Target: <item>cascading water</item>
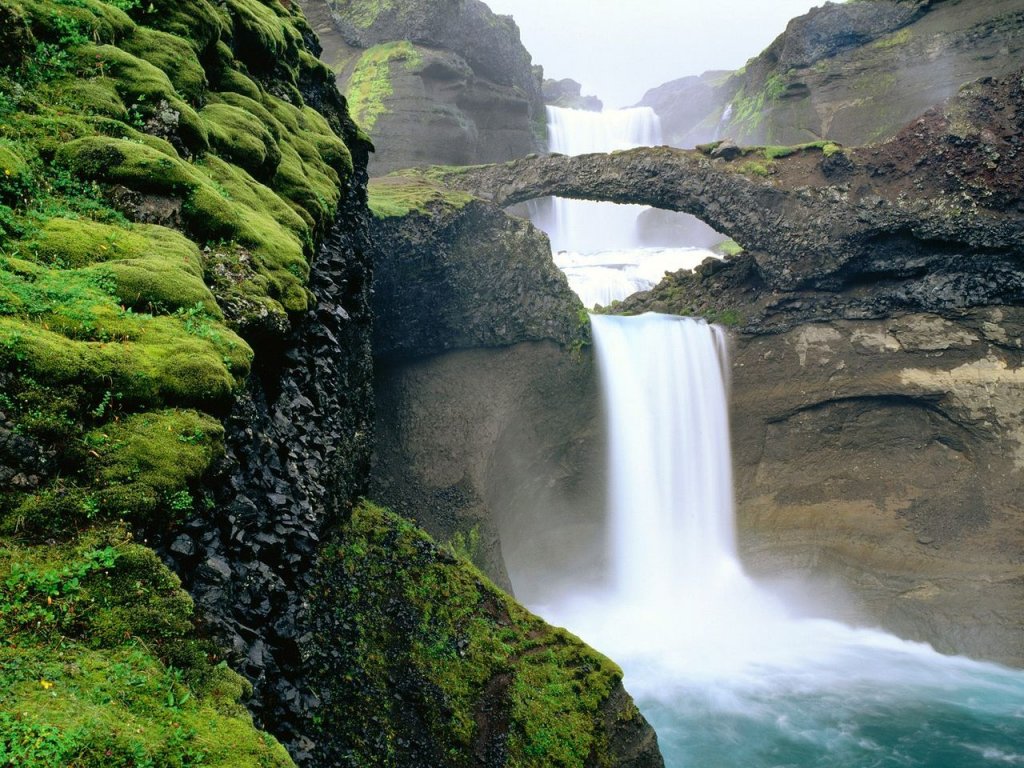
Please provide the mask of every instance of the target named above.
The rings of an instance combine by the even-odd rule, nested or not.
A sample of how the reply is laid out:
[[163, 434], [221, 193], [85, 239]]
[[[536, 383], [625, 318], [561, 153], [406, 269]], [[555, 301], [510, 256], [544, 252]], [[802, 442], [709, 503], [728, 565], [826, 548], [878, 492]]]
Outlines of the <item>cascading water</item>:
[[668, 768], [691, 766], [768, 766], [954, 768], [1024, 764], [1024, 672], [937, 653], [926, 645], [904, 641], [877, 630], [857, 629], [830, 620], [793, 617], [782, 602], [744, 575], [735, 551], [726, 402], [724, 342], [720, 330], [694, 319], [650, 314], [637, 317], [594, 316], [593, 335], [605, 392], [610, 444], [610, 572], [606, 586], [595, 592], [578, 591], [534, 608], [549, 620], [566, 626], [624, 666], [627, 687], [657, 731]]
[[[656, 284], [666, 272], [695, 266], [714, 253], [702, 249], [682, 247], [643, 248], [637, 225], [638, 218], [647, 208], [643, 206], [552, 198], [530, 204], [531, 220], [550, 236], [555, 264], [565, 272], [570, 284], [586, 306], [605, 305]], [[652, 109], [644, 107], [608, 111], [599, 113], [548, 106], [549, 151], [569, 155], [621, 150], [661, 144], [660, 122]]]

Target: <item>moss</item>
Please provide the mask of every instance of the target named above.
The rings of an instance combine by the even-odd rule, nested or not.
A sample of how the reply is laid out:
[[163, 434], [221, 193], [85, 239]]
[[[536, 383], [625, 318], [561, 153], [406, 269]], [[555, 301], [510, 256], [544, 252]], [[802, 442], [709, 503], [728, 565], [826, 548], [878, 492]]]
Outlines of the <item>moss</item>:
[[[303, 286], [307, 269], [303, 244], [293, 231], [285, 228], [258, 200], [269, 200], [272, 192], [254, 192], [241, 201], [233, 199], [223, 182], [245, 177], [245, 172], [239, 169], [229, 171], [226, 164], [214, 157], [207, 157], [203, 165], [192, 165], [169, 157], [146, 146], [115, 139], [92, 137], [71, 142], [60, 149], [57, 160], [81, 176], [184, 198], [183, 215], [189, 233], [201, 241], [234, 240], [250, 248], [258, 271], [266, 277], [271, 299], [288, 311], [301, 311], [308, 307], [308, 295]], [[252, 190], [265, 189], [249, 176], [248, 185]]]
[[422, 56], [409, 41], [396, 41], [374, 46], [365, 51], [356, 63], [345, 88], [351, 114], [358, 123], [372, 135], [373, 128], [378, 118], [387, 111], [386, 100], [393, 92], [391, 81], [391, 62], [402, 62], [407, 69], [413, 69], [422, 63]]
[[132, 54], [148, 62], [166, 74], [177, 93], [189, 101], [195, 102], [203, 96], [207, 87], [207, 80], [205, 72], [198, 59], [195, 47], [188, 41], [176, 35], [145, 27], [137, 27], [131, 36], [120, 42], [120, 47]]
[[255, 730], [248, 715], [235, 702], [247, 689], [239, 677], [209, 657], [212, 648], [192, 638], [192, 601], [153, 552], [132, 542], [123, 529], [98, 530], [66, 545], [28, 548], [0, 541], [0, 630], [6, 641], [0, 645], [0, 755], [12, 765], [40, 768], [71, 764], [85, 768], [125, 768], [151, 764], [180, 768], [194, 765], [264, 767], [293, 765], [281, 746], [270, 737]]
[[713, 251], [718, 254], [726, 258], [733, 258], [743, 253], [746, 250], [734, 240], [730, 238], [723, 241], [714, 246]]
[[[347, 764], [373, 765], [402, 764], [403, 750], [411, 750], [425, 763], [458, 766], [475, 765], [474, 747], [487, 719], [490, 739], [504, 744], [508, 766], [582, 766], [607, 745], [601, 708], [621, 680], [621, 670], [565, 631], [548, 626], [487, 581], [473, 565], [442, 549], [408, 522], [366, 502], [356, 509], [337, 546], [329, 548], [324, 561], [330, 572], [324, 581], [335, 591], [317, 596], [318, 604], [332, 607], [340, 633], [333, 645], [343, 657], [345, 697], [326, 699], [324, 719], [342, 732], [332, 731]], [[406, 725], [414, 719], [431, 735], [427, 742], [410, 742]]]
[[432, 207], [438, 205], [458, 209], [468, 204], [474, 198], [468, 193], [449, 189], [425, 176], [409, 175], [392, 175], [371, 180], [368, 186], [370, 211], [378, 218], [402, 217], [414, 213], [425, 213]]
[[143, 21], [147, 26], [170, 33], [192, 42], [198, 50], [203, 50], [220, 39], [230, 37], [232, 30], [231, 18], [226, 7], [210, 0], [146, 0], [134, 13], [135, 17]]
[[167, 74], [156, 66], [121, 49], [111, 45], [82, 45], [75, 49], [76, 60], [81, 70], [96, 72], [99, 77], [112, 79], [114, 87], [123, 103], [136, 110], [141, 119], [153, 118], [164, 104], [178, 114], [175, 129], [183, 144], [193, 152], [204, 152], [210, 147], [206, 127], [195, 110], [178, 95]]
[[182, 410], [163, 410], [131, 415], [85, 434], [84, 441], [92, 449], [85, 472], [89, 477], [95, 502], [94, 516], [101, 518], [124, 518], [140, 526], [158, 521], [163, 525], [192, 513], [193, 493], [212, 462], [223, 454], [223, 429], [217, 421], [196, 411]]
[[257, 178], [267, 179], [273, 175], [281, 160], [281, 151], [274, 137], [265, 126], [265, 121], [248, 110], [225, 103], [206, 105], [199, 114], [208, 126], [211, 144], [220, 157], [244, 168]]
[[912, 36], [911, 28], [905, 27], [870, 43], [871, 47], [877, 49], [884, 50], [902, 46], [908, 43]]
[[293, 26], [281, 23], [281, 16], [288, 16], [285, 8], [277, 3], [263, 3], [258, 0], [226, 0], [234, 25], [233, 35], [236, 43], [235, 54], [253, 70], [272, 70], [279, 60], [296, 61], [301, 43], [301, 38]]
[[33, 174], [29, 165], [21, 155], [17, 152], [16, 147], [0, 143], [0, 202], [10, 205], [17, 205], [26, 198], [33, 183]]
[[135, 25], [126, 13], [113, 4], [97, 0], [32, 0], [20, 4], [37, 37], [54, 42], [75, 42], [75, 37], [85, 41], [95, 41], [103, 43], [112, 43], [132, 33]]
[[112, 80], [104, 78], [96, 78], [91, 80], [79, 80], [73, 81], [61, 87], [57, 96], [58, 103], [92, 114], [99, 115], [119, 120], [128, 118], [128, 112]]
[[394, 0], [349, 0], [345, 5], [345, 18], [358, 27], [366, 29], [373, 25], [382, 13], [395, 9]]

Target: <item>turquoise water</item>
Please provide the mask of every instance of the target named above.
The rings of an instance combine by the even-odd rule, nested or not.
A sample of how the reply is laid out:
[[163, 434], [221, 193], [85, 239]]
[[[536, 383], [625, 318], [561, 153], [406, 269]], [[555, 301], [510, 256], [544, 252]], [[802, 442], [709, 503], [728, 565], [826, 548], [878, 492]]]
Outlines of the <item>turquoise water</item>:
[[[751, 689], [738, 688], [723, 680], [715, 689], [685, 686], [666, 697], [641, 697], [637, 702], [656, 730], [668, 768], [731, 766], [748, 768], [976, 768], [999, 766], [1024, 766], [1024, 677], [1020, 673], [977, 665], [972, 672], [945, 673], [941, 664], [932, 668], [933, 684], [853, 679], [825, 690], [808, 678], [803, 684], [778, 670], [764, 670], [761, 686]], [[864, 656], [860, 663], [870, 665], [873, 659]]]

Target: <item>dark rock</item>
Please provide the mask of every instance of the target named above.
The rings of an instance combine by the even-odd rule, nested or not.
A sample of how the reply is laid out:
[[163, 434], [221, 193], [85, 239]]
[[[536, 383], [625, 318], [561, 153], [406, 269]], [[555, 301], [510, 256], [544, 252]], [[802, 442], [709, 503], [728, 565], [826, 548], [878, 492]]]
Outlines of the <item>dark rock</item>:
[[560, 80], [545, 79], [542, 84], [542, 90], [544, 102], [549, 105], [560, 107], [598, 112], [602, 112], [603, 106], [602, 101], [594, 95], [582, 96], [582, 85], [574, 80], [567, 78]]
[[742, 150], [732, 140], [726, 139], [719, 142], [715, 148], [711, 150], [710, 155], [713, 158], [720, 158], [729, 162], [742, 154]]

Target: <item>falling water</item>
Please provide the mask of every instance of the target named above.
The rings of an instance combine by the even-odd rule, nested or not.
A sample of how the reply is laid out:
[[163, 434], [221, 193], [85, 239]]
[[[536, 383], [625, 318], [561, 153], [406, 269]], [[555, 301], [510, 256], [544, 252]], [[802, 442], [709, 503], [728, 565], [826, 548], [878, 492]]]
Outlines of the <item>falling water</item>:
[[669, 768], [692, 766], [768, 766], [952, 768], [1024, 765], [1024, 672], [937, 653], [927, 645], [905, 641], [877, 630], [853, 628], [831, 620], [797, 618], [782, 601], [744, 575], [735, 551], [726, 405], [726, 364], [721, 331], [698, 320], [650, 314], [637, 317], [594, 316], [592, 332], [602, 374], [609, 423], [610, 567], [606, 586], [594, 592], [577, 591], [533, 608], [550, 620], [565, 625], [623, 665], [626, 685], [656, 729]]
[[[531, 204], [531, 220], [549, 236], [556, 265], [565, 272], [570, 284], [586, 306], [607, 305], [637, 291], [651, 288], [668, 272], [694, 267], [713, 253], [703, 249], [686, 247], [643, 248], [637, 224], [638, 218], [648, 208], [644, 206], [553, 198]], [[646, 107], [607, 111], [599, 113], [548, 106], [547, 111], [550, 152], [571, 155], [613, 151], [661, 144], [660, 120], [652, 109]]]

